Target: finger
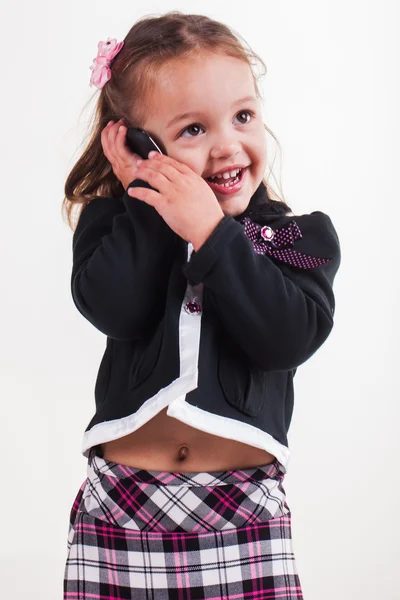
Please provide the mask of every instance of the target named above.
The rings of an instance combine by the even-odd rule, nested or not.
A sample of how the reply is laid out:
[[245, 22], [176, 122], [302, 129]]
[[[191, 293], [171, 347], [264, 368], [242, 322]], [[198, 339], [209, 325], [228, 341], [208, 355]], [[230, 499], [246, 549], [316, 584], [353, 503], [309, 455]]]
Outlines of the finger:
[[157, 157], [147, 159], [142, 163], [141, 167], [150, 169], [157, 172], [162, 173], [168, 180], [172, 182], [174, 181], [183, 174], [184, 175], [189, 173], [189, 168], [175, 160], [170, 158], [171, 157], [162, 156], [158, 153]]
[[105, 133], [105, 146], [107, 150], [108, 155], [107, 157], [111, 164], [114, 172], [119, 178], [119, 171], [121, 167], [125, 168], [129, 165], [130, 166], [131, 162], [126, 155], [121, 155], [117, 146], [117, 142], [119, 135], [119, 127], [123, 125], [123, 119], [121, 119], [115, 123], [112, 123], [111, 125]]
[[101, 135], [103, 148], [105, 154], [107, 158], [114, 167], [117, 162], [118, 157], [115, 151], [115, 139], [118, 128], [119, 122], [115, 123], [112, 120], [103, 130]]
[[101, 142], [103, 149], [103, 151], [107, 159], [110, 160], [111, 156], [110, 151], [109, 142], [108, 140], [109, 132], [114, 123], [111, 120], [103, 129], [101, 132]]
[[116, 141], [118, 134], [119, 128], [122, 124], [122, 119], [121, 119], [115, 123], [110, 129], [108, 133], [108, 141], [110, 149], [112, 153], [112, 155], [116, 157]]
[[161, 173], [156, 170], [148, 168], [141, 166], [141, 167], [133, 169], [133, 175], [135, 179], [140, 179], [144, 181], [157, 190], [162, 194], [167, 192], [168, 188], [172, 182], [165, 175]]
[[174, 167], [177, 171], [181, 173], [186, 174], [190, 171], [190, 168], [185, 164], [171, 157], [164, 154], [160, 154], [157, 150], [153, 158], [149, 158], [149, 165], [155, 160], [157, 164], [168, 165]]
[[128, 189], [128, 195], [132, 197], [145, 202], [149, 205], [154, 207], [159, 206], [162, 201], [161, 195], [157, 192], [153, 190], [147, 188], [135, 187]]
[[167, 179], [171, 183], [178, 178], [181, 174], [176, 170], [174, 166], [166, 164], [161, 164], [161, 161], [147, 160], [140, 165], [132, 170], [136, 178], [145, 178], [153, 187], [162, 186]]

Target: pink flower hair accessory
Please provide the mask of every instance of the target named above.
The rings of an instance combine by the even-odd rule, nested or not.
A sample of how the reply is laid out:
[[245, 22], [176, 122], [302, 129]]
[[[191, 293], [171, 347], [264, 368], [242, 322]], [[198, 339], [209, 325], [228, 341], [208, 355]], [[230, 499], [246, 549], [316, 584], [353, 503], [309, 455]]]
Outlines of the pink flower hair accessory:
[[117, 42], [116, 38], [107, 38], [107, 42], [99, 41], [98, 44], [98, 52], [96, 57], [93, 61], [93, 65], [89, 67], [92, 71], [90, 82], [90, 86], [95, 86], [101, 90], [111, 77], [111, 71], [109, 67], [112, 60], [120, 51], [124, 45], [124, 41]]

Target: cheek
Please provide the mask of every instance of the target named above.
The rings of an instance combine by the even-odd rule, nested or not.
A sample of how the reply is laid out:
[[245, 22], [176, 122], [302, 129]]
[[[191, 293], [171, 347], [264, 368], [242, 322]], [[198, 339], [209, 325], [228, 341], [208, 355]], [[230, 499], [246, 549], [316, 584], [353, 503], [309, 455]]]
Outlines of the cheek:
[[263, 150], [260, 157], [260, 167], [263, 172], [266, 170], [267, 166], [267, 153], [265, 149], [263, 149]]
[[267, 149], [266, 144], [264, 139], [260, 139], [253, 147], [254, 153], [254, 160], [257, 164], [257, 167], [264, 171], [267, 165]]

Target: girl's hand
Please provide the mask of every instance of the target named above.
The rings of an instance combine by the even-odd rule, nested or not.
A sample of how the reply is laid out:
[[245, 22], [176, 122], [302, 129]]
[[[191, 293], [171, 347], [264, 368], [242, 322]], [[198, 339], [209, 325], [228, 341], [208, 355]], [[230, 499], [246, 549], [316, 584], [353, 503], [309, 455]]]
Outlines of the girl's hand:
[[134, 171], [135, 176], [145, 181], [158, 191], [140, 187], [129, 188], [128, 194], [153, 206], [173, 231], [182, 238], [193, 244], [195, 252], [201, 246], [224, 216], [223, 212], [214, 193], [205, 180], [185, 164], [158, 152], [149, 153], [149, 158], [141, 163]]
[[[128, 186], [135, 178], [133, 169], [136, 165], [137, 160], [142, 158], [139, 155], [130, 151], [125, 144], [127, 128], [124, 124], [121, 118], [116, 124], [111, 120], [101, 132], [101, 142], [104, 154], [111, 164], [114, 174], [122, 184], [125, 190]], [[118, 130], [122, 124], [122, 130]]]

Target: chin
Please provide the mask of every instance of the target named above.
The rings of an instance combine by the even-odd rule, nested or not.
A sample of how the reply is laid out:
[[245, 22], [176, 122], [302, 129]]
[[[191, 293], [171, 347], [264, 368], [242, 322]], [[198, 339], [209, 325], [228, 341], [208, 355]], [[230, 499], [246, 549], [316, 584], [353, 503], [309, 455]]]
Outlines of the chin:
[[240, 206], [223, 206], [223, 203], [219, 203], [221, 204], [221, 209], [222, 209], [225, 216], [230, 216], [234, 217], [239, 215], [245, 211], [248, 206], [249, 202], [245, 203]]

